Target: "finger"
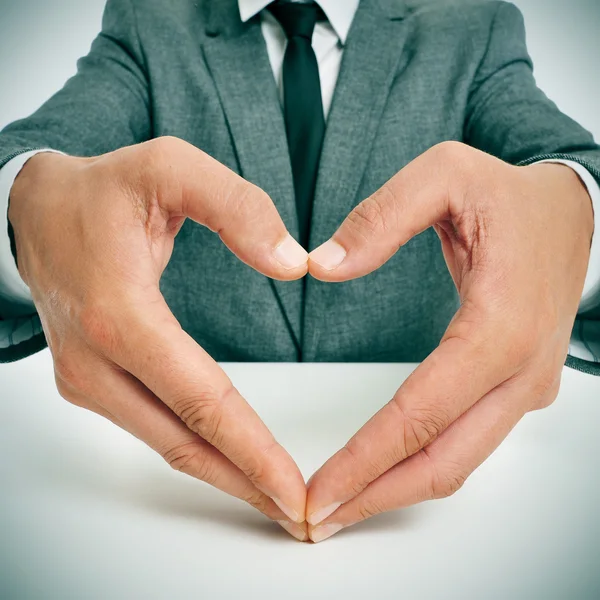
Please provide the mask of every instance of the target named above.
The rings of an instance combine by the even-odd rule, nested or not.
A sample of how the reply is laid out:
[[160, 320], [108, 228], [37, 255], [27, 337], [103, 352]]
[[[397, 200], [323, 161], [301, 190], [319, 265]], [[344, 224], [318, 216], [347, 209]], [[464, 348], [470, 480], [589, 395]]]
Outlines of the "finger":
[[394, 255], [398, 249], [413, 237], [438, 221], [448, 217], [450, 211], [447, 170], [443, 161], [433, 160], [429, 152], [419, 157], [399, 172], [371, 196], [359, 204], [347, 217], [332, 238], [309, 254], [309, 271], [312, 276], [323, 281], [344, 281], [363, 276], [377, 269]]
[[290, 455], [278, 444], [269, 430], [249, 404], [245, 401], [219, 366], [178, 324], [161, 297], [151, 301], [142, 297], [128, 306], [136, 306], [136, 312], [120, 318], [114, 322], [127, 324], [127, 336], [115, 332], [118, 342], [113, 345], [111, 356], [114, 361], [137, 378], [186, 424], [190, 431], [200, 436], [224, 455], [246, 475], [255, 486], [274, 501], [293, 522], [304, 522], [306, 494], [304, 479]]
[[138, 438], [160, 454], [175, 469], [203, 481], [235, 497], [242, 499], [280, 525], [291, 535], [300, 541], [308, 540], [306, 521], [299, 524], [290, 521], [273, 500], [258, 490], [241, 471], [213, 447], [193, 433], [149, 391], [137, 380], [127, 373], [117, 370], [106, 364], [102, 364], [89, 372], [95, 373], [90, 388], [99, 401], [104, 403], [122, 417], [118, 418], [89, 395], [82, 394], [63, 380], [59, 385], [61, 395], [71, 403], [96, 413]]
[[[307, 500], [307, 521], [314, 525], [323, 520], [340, 505], [347, 502], [357, 495], [369, 484], [395, 465], [427, 446], [459, 417], [490, 391], [514, 374], [516, 366], [502, 340], [491, 341], [495, 325], [469, 314], [469, 305], [463, 305], [438, 348], [416, 369], [400, 388], [392, 400], [371, 418], [349, 441], [346, 445], [326, 462], [313, 476]], [[466, 332], [465, 323], [469, 326], [468, 335], [458, 335]]]
[[307, 271], [307, 253], [289, 234], [272, 200], [263, 190], [247, 181], [216, 160], [186, 142], [171, 138], [161, 138], [150, 143], [152, 148], [157, 148], [161, 163], [161, 171], [165, 176], [162, 184], [166, 189], [158, 189], [162, 207], [172, 215], [184, 215], [218, 233], [225, 244], [243, 261], [265, 275], [276, 279], [291, 280], [303, 277]]
[[121, 427], [143, 441], [160, 454], [172, 468], [191, 476], [246, 502], [280, 525], [291, 535], [300, 541], [308, 540], [306, 523], [297, 523], [290, 521], [287, 515], [277, 506], [273, 500], [254, 486], [244, 473], [215, 448], [187, 428], [184, 423], [138, 381], [127, 373], [111, 370], [104, 373], [103, 382], [105, 403], [111, 406], [111, 410], [120, 415], [118, 423]]
[[[115, 373], [111, 370], [102, 369], [98, 373], [103, 375], [102, 380], [93, 386], [96, 394], [119, 413], [125, 415], [125, 423], [91, 398], [77, 392], [72, 388], [67, 391], [67, 384], [61, 384], [61, 395], [71, 404], [95, 413], [136, 437], [163, 456], [171, 467], [205, 482], [222, 491], [245, 501], [277, 523], [292, 536], [303, 542], [308, 540], [307, 523], [292, 522], [270, 498], [258, 490], [237, 467], [201, 438], [195, 435], [170, 411], [138, 381], [127, 373]], [[156, 432], [165, 440], [157, 441]], [[115, 377], [125, 379], [117, 382]]]
[[306, 539], [306, 524], [291, 523], [288, 518], [272, 500], [253, 485], [243, 472], [212, 446], [188, 429], [184, 423], [139, 381], [128, 373], [115, 368], [98, 357], [82, 386], [87, 389], [87, 393], [68, 391], [70, 401], [104, 416], [145, 443], [161, 455], [171, 467], [207, 483], [248, 503], [271, 519], [278, 522], [290, 533], [302, 541]]
[[453, 424], [433, 443], [391, 469], [369, 485], [361, 494], [342, 506], [316, 527], [309, 527], [309, 535], [314, 542], [322, 541], [342, 529], [377, 514], [405, 507], [428, 500], [450, 496], [458, 490], [470, 475], [498, 446], [524, 414], [522, 396], [530, 391], [515, 379], [497, 387]]

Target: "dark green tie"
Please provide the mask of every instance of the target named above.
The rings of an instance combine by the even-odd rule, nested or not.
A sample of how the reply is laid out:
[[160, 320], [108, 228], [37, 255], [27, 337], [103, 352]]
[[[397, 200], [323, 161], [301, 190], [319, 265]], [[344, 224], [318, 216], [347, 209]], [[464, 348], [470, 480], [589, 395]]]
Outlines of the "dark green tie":
[[304, 3], [279, 1], [268, 7], [284, 30], [288, 41], [283, 63], [284, 111], [285, 124], [294, 182], [295, 196], [299, 223], [300, 243], [308, 249], [311, 215], [319, 163], [325, 128], [318, 64], [312, 45], [312, 36], [316, 22], [324, 17], [320, 8], [313, 2]]

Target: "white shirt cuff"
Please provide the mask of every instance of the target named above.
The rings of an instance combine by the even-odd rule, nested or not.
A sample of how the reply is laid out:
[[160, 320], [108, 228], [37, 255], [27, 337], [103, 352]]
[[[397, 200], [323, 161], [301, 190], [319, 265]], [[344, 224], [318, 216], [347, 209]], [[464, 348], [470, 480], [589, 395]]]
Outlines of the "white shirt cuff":
[[21, 170], [29, 159], [42, 152], [58, 152], [48, 149], [26, 152], [10, 160], [0, 171], [0, 297], [6, 302], [3, 302], [2, 317], [7, 318], [29, 315], [36, 312], [29, 289], [20, 276], [11, 250], [8, 232], [8, 210], [10, 194], [14, 182]]

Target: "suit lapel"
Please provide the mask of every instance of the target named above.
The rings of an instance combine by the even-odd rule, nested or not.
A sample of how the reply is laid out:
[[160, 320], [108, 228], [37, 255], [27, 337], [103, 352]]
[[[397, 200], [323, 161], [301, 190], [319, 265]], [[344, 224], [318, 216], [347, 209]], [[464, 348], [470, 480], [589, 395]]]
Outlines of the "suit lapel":
[[403, 22], [407, 10], [403, 0], [361, 0], [346, 42], [342, 63], [327, 124], [313, 209], [313, 220], [311, 228], [311, 248], [316, 247], [330, 237], [346, 215], [356, 205], [358, 189], [370, 156], [371, 149], [389, 92], [399, 67], [408, 27]]
[[[282, 112], [259, 21], [257, 17], [246, 23], [241, 23], [236, 0], [213, 0], [207, 3], [206, 38], [203, 47], [205, 59], [216, 86], [237, 155], [241, 175], [268, 193], [274, 202], [287, 228], [293, 237], [298, 238], [298, 223], [295, 205], [292, 173]], [[286, 318], [290, 331], [298, 348], [301, 332], [301, 311], [303, 292], [302, 281], [292, 282], [280, 282], [271, 280], [271, 284]]]
[[[314, 247], [326, 240], [356, 203], [358, 190], [370, 155], [370, 151], [389, 92], [400, 62], [408, 28], [401, 22], [406, 12], [404, 0], [362, 0], [348, 36], [325, 135], [313, 211], [310, 245]], [[291, 168], [282, 112], [258, 17], [243, 25], [240, 19], [236, 0], [213, 0], [206, 3], [206, 37], [203, 46], [204, 56], [218, 91], [239, 163], [241, 175], [267, 192], [273, 200], [291, 234], [297, 238], [298, 228]], [[287, 321], [292, 335], [299, 348], [302, 337], [303, 282], [270, 282]], [[318, 287], [309, 279], [306, 290], [307, 310], [326, 300], [322, 287]], [[306, 328], [305, 355], [308, 360], [316, 352], [315, 322]], [[323, 305], [317, 314], [325, 311]]]
[[[311, 227], [310, 248], [315, 248], [331, 236], [347, 215], [362, 198], [356, 197], [371, 154], [371, 150], [393, 81], [401, 69], [402, 60], [407, 60], [402, 51], [410, 28], [405, 20], [407, 10], [403, 0], [361, 0], [360, 4], [346, 42], [339, 76], [329, 116], [320, 165]], [[334, 310], [335, 285], [321, 283], [309, 278], [305, 295], [306, 317], [303, 326], [304, 356], [306, 360], [314, 360], [318, 354], [319, 336], [326, 327], [323, 321], [330, 310]]]

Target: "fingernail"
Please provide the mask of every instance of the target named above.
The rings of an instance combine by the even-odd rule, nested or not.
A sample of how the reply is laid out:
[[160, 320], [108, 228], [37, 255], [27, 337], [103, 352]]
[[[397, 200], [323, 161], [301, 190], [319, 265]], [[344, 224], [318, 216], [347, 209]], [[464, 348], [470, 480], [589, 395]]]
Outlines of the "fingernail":
[[342, 525], [334, 523], [323, 525], [315, 528], [311, 533], [311, 540], [316, 543], [320, 542], [330, 537], [341, 530], [343, 527]]
[[325, 270], [333, 270], [341, 264], [346, 256], [346, 250], [339, 244], [333, 240], [330, 239], [316, 249], [311, 252], [309, 256], [311, 261], [315, 262]]
[[274, 255], [277, 261], [286, 269], [293, 269], [304, 265], [307, 261], [308, 254], [306, 251], [292, 236], [288, 234], [284, 240], [275, 248]]
[[287, 531], [291, 535], [298, 540], [302, 542], [306, 541], [308, 538], [308, 534], [300, 526], [295, 523], [291, 523], [287, 521], [279, 520], [276, 522]]
[[320, 509], [314, 512], [308, 517], [307, 521], [313, 526], [317, 525], [329, 516], [336, 510], [341, 506], [341, 502], [337, 502], [330, 505]]
[[275, 503], [286, 515], [291, 521], [295, 522], [299, 522], [299, 518], [298, 513], [283, 503], [280, 499], [276, 497], [271, 497]]

